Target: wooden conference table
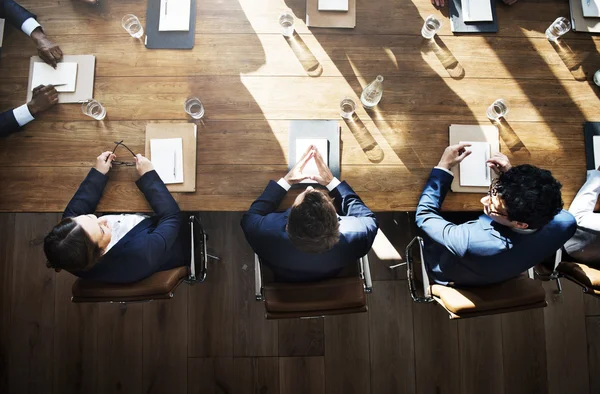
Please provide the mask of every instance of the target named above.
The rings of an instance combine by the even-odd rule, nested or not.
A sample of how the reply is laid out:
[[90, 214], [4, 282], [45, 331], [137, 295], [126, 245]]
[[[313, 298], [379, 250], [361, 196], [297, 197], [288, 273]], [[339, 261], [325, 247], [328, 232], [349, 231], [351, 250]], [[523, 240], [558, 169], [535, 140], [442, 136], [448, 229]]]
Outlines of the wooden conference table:
[[[195, 46], [191, 51], [147, 50], [141, 41], [131, 38], [119, 25], [123, 14], [134, 13], [145, 23], [146, 0], [104, 0], [101, 7], [89, 7], [73, 1], [20, 0], [25, 7], [36, 13], [48, 36], [59, 44], [65, 54], [96, 54], [97, 60], [94, 97], [105, 105], [108, 115], [102, 123], [85, 117], [78, 104], [61, 104], [41, 115], [21, 132], [0, 141], [0, 211], [62, 211], [100, 152], [114, 148], [113, 141], [122, 140], [135, 151], [144, 152], [145, 126], [151, 122], [189, 122], [182, 105], [188, 95], [198, 95], [205, 105], [206, 114], [198, 129], [197, 192], [173, 194], [183, 210], [245, 211], [271, 178], [276, 180], [287, 172], [287, 131], [289, 119], [339, 119], [342, 127], [342, 175], [374, 211], [414, 210], [427, 176], [447, 145], [449, 124], [491, 124], [484, 113], [493, 100], [502, 97], [510, 103], [510, 112], [501, 128], [501, 149], [514, 164], [529, 163], [549, 169], [563, 184], [563, 198], [567, 207], [585, 179], [583, 121], [600, 121], [600, 89], [591, 82], [593, 72], [600, 67], [599, 38], [588, 34], [569, 32], [557, 47], [544, 38], [545, 29], [557, 16], [569, 16], [568, 1], [523, 1], [510, 7], [498, 3], [499, 33], [484, 35], [452, 35], [447, 10], [437, 11], [428, 0], [358, 0], [356, 29], [308, 29], [304, 22], [305, 0], [198, 0]], [[25, 102], [29, 58], [36, 53], [32, 43], [20, 32], [7, 25], [0, 65], [0, 110], [20, 105]], [[144, 211], [150, 209], [135, 185], [137, 174], [133, 168], [114, 168], [98, 211]], [[385, 76], [383, 100], [372, 113], [359, 108], [356, 121], [348, 124], [339, 117], [339, 102], [345, 95], [357, 100], [364, 86], [379, 74]], [[444, 204], [444, 210], [480, 210], [480, 194], [450, 193]], [[419, 33], [425, 17], [431, 13], [443, 19], [443, 27], [433, 44], [422, 39]], [[296, 16], [296, 37], [289, 43], [279, 32], [278, 15], [290, 7]]]

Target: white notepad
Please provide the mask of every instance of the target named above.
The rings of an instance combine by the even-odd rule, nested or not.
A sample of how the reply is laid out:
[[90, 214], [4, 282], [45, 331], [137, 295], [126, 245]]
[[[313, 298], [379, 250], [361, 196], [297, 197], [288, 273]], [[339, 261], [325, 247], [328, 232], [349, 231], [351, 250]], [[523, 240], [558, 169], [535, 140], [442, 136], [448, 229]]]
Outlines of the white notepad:
[[600, 17], [600, 0], [581, 0], [582, 4], [583, 16], [586, 17], [596, 17], [596, 18]]
[[491, 176], [490, 169], [487, 165], [486, 162], [490, 157], [491, 146], [488, 142], [465, 141], [460, 143], [468, 143], [472, 146], [465, 148], [473, 152], [461, 162], [459, 166], [460, 172], [460, 186], [489, 186], [491, 183]]
[[190, 27], [191, 0], [161, 0], [160, 8], [159, 31], [189, 31]]
[[493, 17], [491, 5], [491, 0], [461, 0], [463, 15], [463, 21], [466, 22], [493, 21]]
[[61, 62], [57, 64], [57, 68], [55, 69], [51, 66], [42, 62], [36, 62], [33, 66], [32, 85], [31, 83], [32, 90], [39, 85], [55, 85], [57, 92], [75, 92], [77, 73], [77, 68], [78, 64], [75, 62]]
[[150, 147], [152, 162], [153, 166], [161, 179], [165, 184], [182, 183], [184, 182], [183, 171], [183, 145], [182, 138], [172, 138], [170, 139], [152, 139], [150, 142]]
[[[305, 151], [307, 150], [310, 145], [314, 145], [325, 161], [326, 165], [329, 165], [328, 154], [328, 139], [296, 139], [296, 163], [300, 160]], [[318, 169], [314, 158], [311, 158], [304, 168], [302, 173], [307, 176], [318, 175]], [[300, 183], [316, 183], [315, 181], [311, 180], [305, 180]]]
[[598, 169], [600, 166], [600, 136], [596, 135], [597, 136], [593, 136], [593, 145], [594, 157], [595, 167], [593, 168]]
[[348, 11], [348, 0], [318, 0], [318, 10], [321, 11]]

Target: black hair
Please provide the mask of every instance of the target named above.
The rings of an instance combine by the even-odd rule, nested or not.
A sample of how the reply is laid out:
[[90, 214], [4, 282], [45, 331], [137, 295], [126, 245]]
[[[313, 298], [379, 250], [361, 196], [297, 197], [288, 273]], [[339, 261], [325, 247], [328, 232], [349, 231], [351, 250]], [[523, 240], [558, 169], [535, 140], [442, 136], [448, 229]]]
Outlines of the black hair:
[[47, 259], [46, 265], [50, 268], [59, 269], [64, 269], [68, 271], [77, 271], [86, 270], [92, 267], [100, 258], [102, 254], [102, 250], [90, 237], [83, 228], [72, 218], [65, 218], [54, 227], [44, 240], [44, 249]]

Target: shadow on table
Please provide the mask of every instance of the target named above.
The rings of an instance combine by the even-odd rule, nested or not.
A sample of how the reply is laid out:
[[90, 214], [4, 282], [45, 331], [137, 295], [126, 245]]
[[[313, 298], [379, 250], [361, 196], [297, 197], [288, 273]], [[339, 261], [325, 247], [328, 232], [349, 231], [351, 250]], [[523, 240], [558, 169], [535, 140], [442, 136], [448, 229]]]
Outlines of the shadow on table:
[[384, 152], [357, 114], [353, 113], [352, 117], [349, 119], [344, 118], [344, 120], [366, 156], [372, 163], [380, 163], [384, 158]]
[[577, 53], [572, 50], [568, 43], [562, 40], [556, 42], [550, 41], [551, 44], [565, 65], [569, 70], [576, 81], [586, 81], [587, 79], [583, 67], [585, 61], [591, 53], [586, 51]]
[[529, 156], [530, 152], [503, 116], [496, 121], [491, 121], [494, 125], [498, 127], [499, 131], [500, 138], [504, 141], [511, 153], [524, 153]]
[[448, 73], [450, 77], [457, 80], [462, 80], [465, 76], [465, 70], [447, 47], [439, 36], [435, 35], [432, 39], [427, 39], [423, 38], [421, 46], [421, 52], [433, 52], [439, 60]]
[[319, 77], [323, 72], [323, 67], [307, 46], [295, 30], [292, 37], [284, 37], [286, 41], [296, 56], [306, 72], [308, 76], [313, 77]]

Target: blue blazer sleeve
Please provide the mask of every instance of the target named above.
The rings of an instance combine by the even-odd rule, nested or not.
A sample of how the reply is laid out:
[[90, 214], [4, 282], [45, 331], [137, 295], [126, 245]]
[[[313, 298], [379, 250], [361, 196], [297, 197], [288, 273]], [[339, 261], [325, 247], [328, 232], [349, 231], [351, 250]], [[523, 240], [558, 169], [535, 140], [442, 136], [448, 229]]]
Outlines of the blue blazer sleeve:
[[36, 18], [36, 16], [18, 4], [13, 0], [0, 0], [0, 17], [5, 19], [16, 28], [20, 30], [22, 25], [27, 19], [32, 18]]
[[0, 137], [5, 137], [14, 132], [19, 131], [20, 127], [14, 115], [13, 110], [9, 110], [11, 111], [6, 111], [0, 114]]
[[170, 250], [174, 243], [178, 235], [181, 224], [181, 219], [180, 210], [176, 202], [155, 170], [146, 173], [136, 181], [136, 184], [147, 200], [155, 213], [158, 220], [156, 227], [145, 238], [145, 249], [148, 259], [153, 265], [160, 266], [164, 261], [164, 253]]
[[247, 239], [252, 246], [253, 243], [253, 237], [260, 233], [261, 225], [267, 215], [276, 211], [282, 200], [286, 195], [287, 191], [274, 181], [271, 180], [261, 195], [252, 204], [247, 212], [242, 216], [241, 225]]
[[450, 188], [453, 176], [446, 172], [440, 169], [434, 168], [432, 171], [420, 198], [417, 208], [416, 215], [416, 225], [430, 238], [434, 241], [444, 246], [455, 255], [462, 256], [466, 253], [468, 247], [470, 235], [468, 226], [463, 226], [457, 225], [446, 220], [440, 216], [441, 206], [446, 195]]
[[103, 193], [105, 187], [108, 180], [107, 176], [92, 168], [82, 183], [73, 197], [68, 204], [63, 214], [63, 219], [69, 217], [75, 217], [81, 215], [94, 213]]
[[364, 203], [349, 185], [343, 180], [335, 189], [330, 192], [331, 197], [340, 199], [341, 216], [355, 217], [363, 224], [366, 237], [365, 241], [367, 245], [365, 253], [371, 248], [378, 230], [378, 223], [375, 215]]

